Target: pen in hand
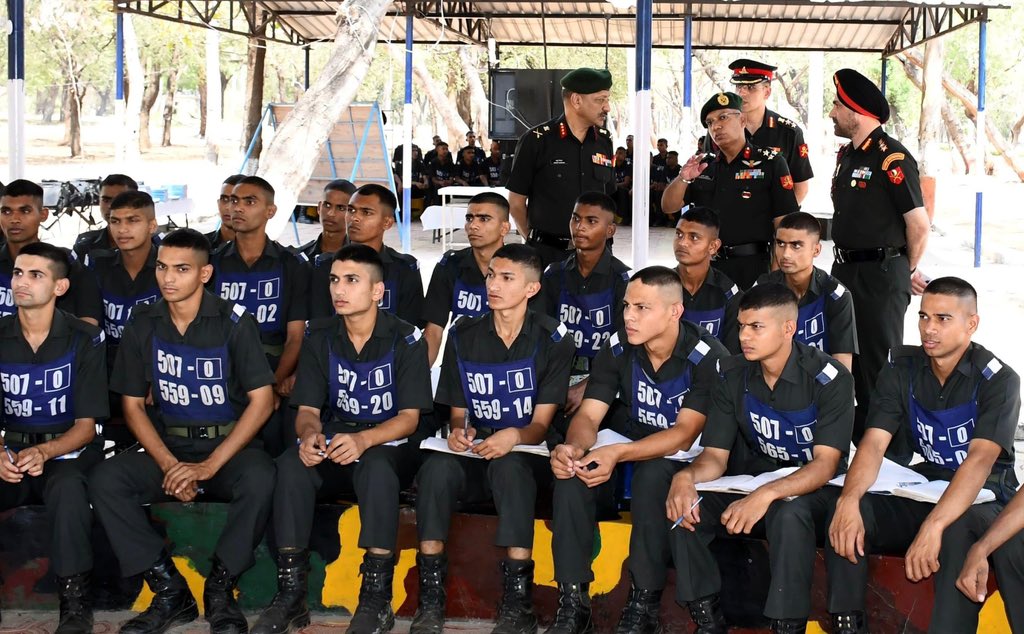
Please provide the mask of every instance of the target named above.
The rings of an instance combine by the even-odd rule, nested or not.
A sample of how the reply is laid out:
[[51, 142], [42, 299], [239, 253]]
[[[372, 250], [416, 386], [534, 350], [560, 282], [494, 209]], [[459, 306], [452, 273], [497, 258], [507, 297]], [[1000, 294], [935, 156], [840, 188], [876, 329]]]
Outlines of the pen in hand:
[[4, 446], [4, 450], [9, 460], [12, 465], [16, 463], [11, 452], [8, 447]]
[[[679, 517], [673, 524], [669, 530], [673, 530], [681, 525], [681, 524], [685, 518], [685, 514]], [[703, 499], [702, 495], [690, 506], [688, 513], [693, 511], [699, 504]]]

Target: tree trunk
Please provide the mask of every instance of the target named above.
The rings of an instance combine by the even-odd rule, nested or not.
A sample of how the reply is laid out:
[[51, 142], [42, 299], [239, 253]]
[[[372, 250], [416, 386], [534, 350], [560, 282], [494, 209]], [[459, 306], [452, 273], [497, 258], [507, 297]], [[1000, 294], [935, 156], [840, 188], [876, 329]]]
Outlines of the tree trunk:
[[944, 43], [941, 37], [928, 42], [925, 46], [924, 66], [920, 120], [918, 135], [920, 147], [918, 160], [921, 176], [935, 176], [941, 171], [939, 166], [942, 159], [942, 153], [939, 141], [940, 132], [943, 125], [941, 113], [942, 105], [946, 100], [942, 87], [942, 78], [944, 54]]
[[694, 50], [692, 54], [701, 66], [701, 68], [718, 91], [731, 91], [732, 87], [729, 83], [727, 77], [719, 70], [717, 62], [710, 59], [705, 51], [700, 51]]
[[69, 123], [70, 139], [69, 143], [70, 149], [70, 157], [74, 158], [82, 155], [81, 134], [81, 113], [86, 89], [79, 76], [72, 79], [69, 103], [69, 115], [68, 119]]
[[[433, 79], [420, 56], [413, 56], [413, 73], [416, 81], [421, 90], [427, 94], [434, 107], [444, 122], [444, 126], [448, 129], [449, 137], [448, 141], [453, 145], [452, 149], [456, 151], [459, 146], [458, 139], [463, 138], [469, 126], [462, 118], [445, 93], [443, 85]], [[394, 57], [403, 64], [405, 59], [404, 52], [389, 46]]]
[[53, 122], [53, 117], [56, 111], [57, 99], [60, 93], [59, 89], [54, 86], [47, 86], [41, 93], [42, 97], [38, 105], [39, 113], [44, 123], [49, 124]]
[[797, 112], [802, 125], [806, 125], [809, 118], [807, 109], [806, 80], [796, 69], [791, 69], [785, 73], [780, 73], [777, 77], [777, 82], [783, 89], [784, 95], [787, 101], [793, 109]]
[[207, 113], [207, 88], [205, 70], [201, 65], [198, 83], [200, 124], [199, 131], [199, 138], [206, 139]]
[[96, 108], [95, 112], [97, 116], [105, 116], [110, 108], [112, 93], [112, 87], [108, 86], [102, 89], [97, 88], [96, 90], [99, 100], [99, 102]]
[[162, 73], [159, 65], [150, 60], [147, 65], [146, 82], [142, 97], [139, 119], [139, 145], [140, 151], [148, 151], [151, 147], [151, 143], [149, 127], [150, 125], [151, 111], [159, 95]]
[[340, 116], [350, 105], [369, 68], [376, 44], [378, 26], [391, 2], [387, 0], [345, 0], [338, 8], [336, 15], [337, 31], [331, 55], [319, 76], [298, 100], [290, 115], [278, 128], [257, 173], [272, 183], [277, 190], [276, 203], [281, 211], [272, 218], [267, 229], [268, 235], [275, 237], [286, 227], [299, 193], [309, 180], [318, 161], [324, 143]]
[[66, 146], [70, 144], [71, 140], [70, 115], [71, 103], [71, 91], [69, 86], [65, 85], [62, 90], [62, 101], [60, 121], [64, 123], [64, 129], [62, 139], [60, 143], [61, 146]]
[[1024, 128], [1024, 114], [1014, 124], [1011, 129], [1011, 143], [1015, 146], [1020, 143], [1020, 139], [1021, 133]]
[[464, 46], [459, 48], [459, 56], [469, 89], [471, 118], [473, 121], [473, 125], [479, 136], [480, 146], [486, 150], [490, 147], [488, 141], [489, 121], [489, 102], [480, 76], [479, 59], [479, 51], [477, 47]]
[[163, 119], [164, 123], [161, 144], [162, 147], [171, 147], [171, 132], [173, 123], [174, 107], [174, 102], [177, 88], [178, 70], [181, 54], [181, 47], [175, 47], [172, 58], [171, 67], [168, 72]]
[[[266, 47], [266, 41], [257, 37], [253, 37], [248, 39], [247, 64], [246, 98], [241, 141], [241, 149], [245, 152], [256, 132], [263, 113], [263, 100]], [[254, 160], [259, 159], [262, 151], [262, 138], [256, 141], [249, 159]]]
[[126, 170], [141, 158], [141, 138], [140, 131], [143, 96], [143, 88], [145, 84], [145, 76], [140, 57], [137, 37], [134, 27], [132, 16], [126, 13], [123, 17], [124, 23], [124, 54], [126, 74], [125, 96], [126, 100], [124, 113], [122, 146], [123, 156], [119, 157]]
[[956, 148], [964, 165], [964, 172], [968, 174], [972, 171], [974, 160], [973, 155], [968, 144], [965, 139], [960, 125], [947, 102], [942, 104], [941, 111], [941, 115], [947, 131], [951, 140]]
[[[977, 96], [957, 81], [948, 73], [943, 72], [942, 83], [945, 90], [958, 99], [963, 105], [969, 120], [974, 121], [977, 114]], [[986, 118], [985, 123], [985, 131], [988, 139], [1020, 180], [1024, 183], [1024, 166], [1021, 166], [1012, 154], [1002, 134], [992, 125], [991, 121]], [[914, 66], [923, 67], [924, 62], [911, 51], [905, 51], [902, 55]]]

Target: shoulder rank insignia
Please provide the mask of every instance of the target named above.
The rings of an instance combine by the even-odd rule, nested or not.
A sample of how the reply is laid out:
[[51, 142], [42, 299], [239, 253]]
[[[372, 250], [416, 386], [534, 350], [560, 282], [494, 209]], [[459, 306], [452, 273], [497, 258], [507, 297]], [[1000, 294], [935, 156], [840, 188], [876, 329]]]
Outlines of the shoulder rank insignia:
[[559, 135], [561, 139], [565, 139], [568, 135], [568, 126], [563, 122], [559, 122]]
[[883, 152], [887, 152], [888, 150], [887, 144], [886, 144], [884, 140], [880, 139], [879, 138], [878, 145], [879, 149]]
[[[897, 152], [885, 157], [882, 163], [882, 171], [888, 171], [889, 167], [893, 162], [906, 159], [905, 154], [901, 152]], [[880, 146], [881, 149], [881, 143]]]

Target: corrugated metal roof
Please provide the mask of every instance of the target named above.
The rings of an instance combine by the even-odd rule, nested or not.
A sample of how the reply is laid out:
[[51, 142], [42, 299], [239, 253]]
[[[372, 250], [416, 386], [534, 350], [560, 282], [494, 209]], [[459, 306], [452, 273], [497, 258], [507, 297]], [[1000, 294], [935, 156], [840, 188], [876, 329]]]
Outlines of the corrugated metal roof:
[[[1011, 0], [975, 0], [963, 3], [928, 0], [885, 2], [878, 0], [741, 0], [686, 3], [654, 0], [654, 47], [682, 47], [684, 38], [684, 15], [689, 11], [693, 19], [693, 45], [698, 48], [723, 48], [801, 50], [894, 51], [983, 18], [988, 9], [1009, 7]], [[633, 46], [635, 41], [635, 8], [617, 8], [608, 2], [441, 1], [415, 2], [414, 40], [419, 43], [486, 42], [489, 37], [505, 45], [605, 46]], [[206, 16], [196, 6], [207, 6], [187, 0], [168, 0], [157, 4], [133, 0], [113, 0], [118, 9], [189, 23], [201, 23], [234, 33], [246, 28], [246, 20], [240, 18], [243, 7], [257, 6], [287, 33], [292, 43], [332, 39], [335, 33], [335, 15], [341, 0], [255, 0], [220, 3]], [[380, 39], [388, 42], [405, 39], [405, 2], [393, 2], [380, 27]], [[227, 28], [222, 13], [234, 15], [236, 20]]]

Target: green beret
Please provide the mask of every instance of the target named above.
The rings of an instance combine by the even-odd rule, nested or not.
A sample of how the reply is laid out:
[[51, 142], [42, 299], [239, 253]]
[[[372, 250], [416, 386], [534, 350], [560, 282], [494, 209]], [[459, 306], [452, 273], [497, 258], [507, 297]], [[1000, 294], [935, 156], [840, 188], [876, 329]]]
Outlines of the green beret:
[[722, 92], [715, 95], [708, 100], [701, 109], [700, 116], [700, 122], [706, 128], [706, 119], [709, 113], [722, 109], [741, 110], [743, 101], [739, 95], [731, 92]]
[[584, 68], [574, 69], [562, 77], [560, 84], [563, 89], [580, 94], [590, 94], [610, 89], [613, 83], [611, 73], [606, 69]]

